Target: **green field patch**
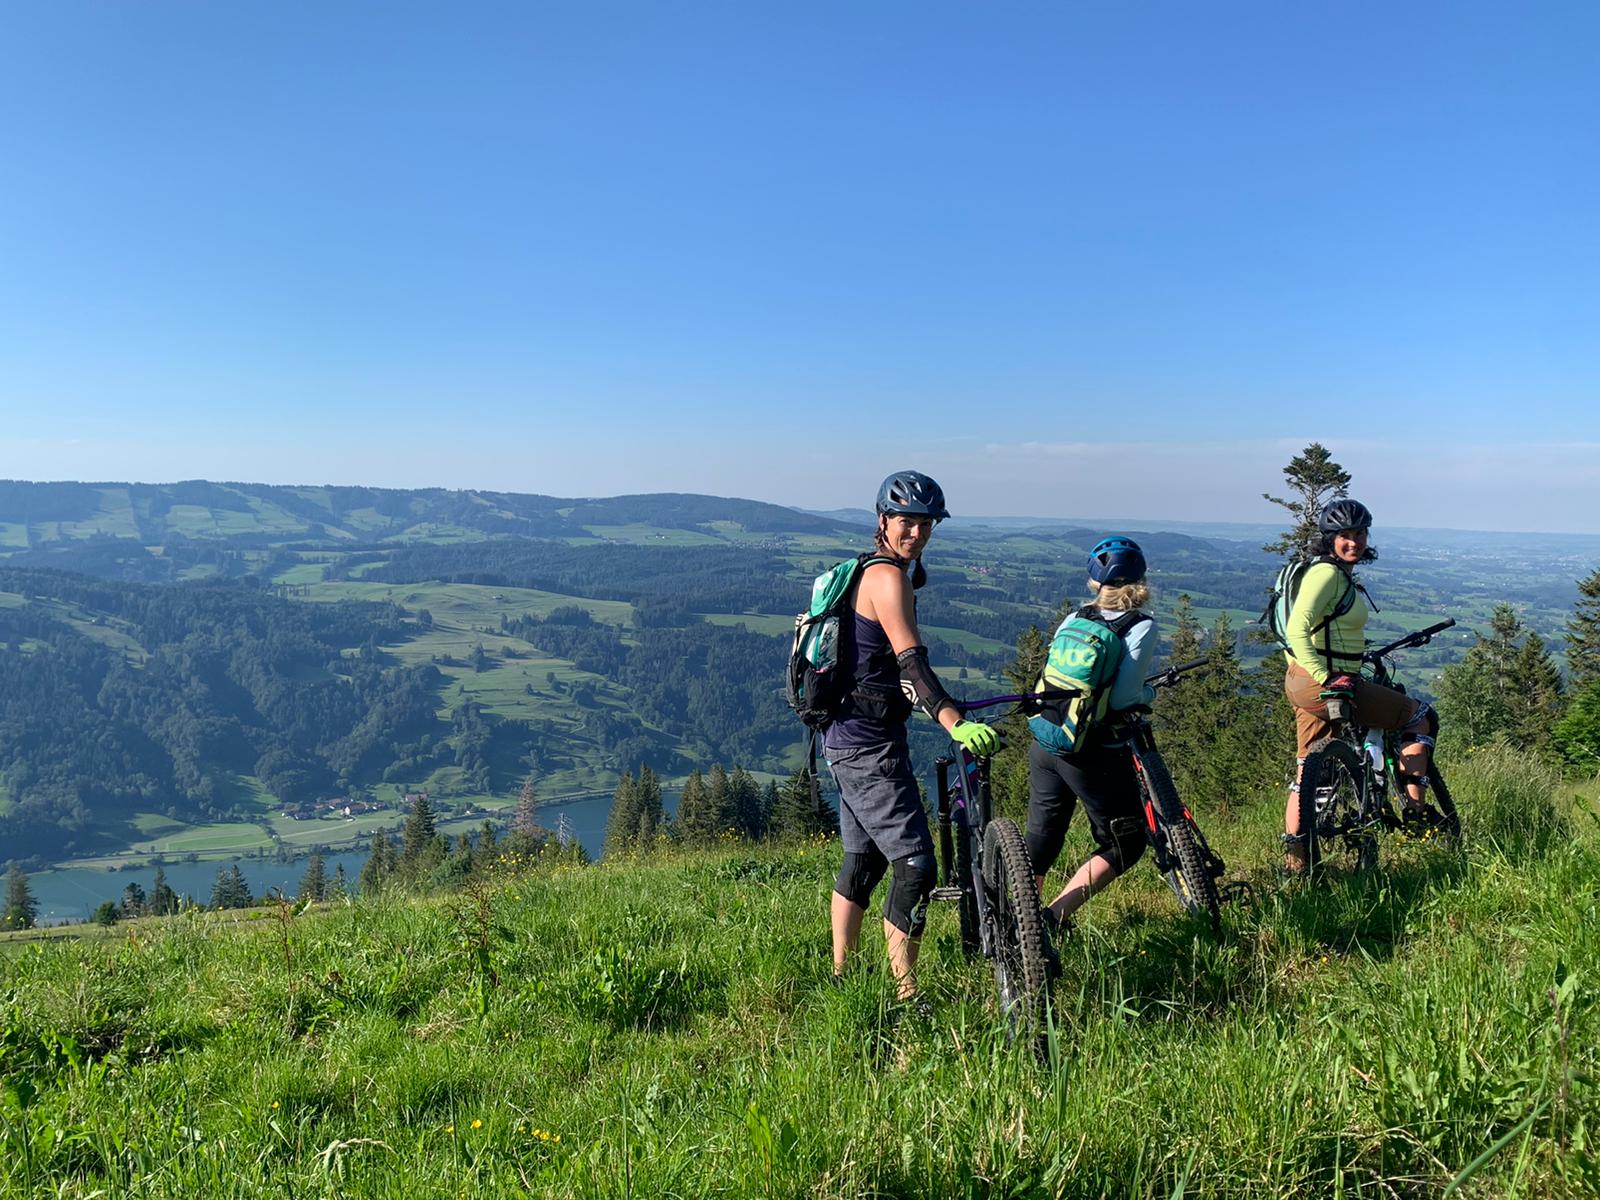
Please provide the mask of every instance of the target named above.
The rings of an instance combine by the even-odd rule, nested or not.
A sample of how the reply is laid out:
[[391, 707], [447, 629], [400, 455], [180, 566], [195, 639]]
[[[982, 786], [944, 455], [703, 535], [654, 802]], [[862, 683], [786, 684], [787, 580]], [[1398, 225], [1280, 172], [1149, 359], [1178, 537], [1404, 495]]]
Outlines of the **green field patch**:
[[125, 660], [142, 666], [148, 656], [146, 650], [138, 641], [122, 629], [107, 621], [81, 617], [68, 617], [67, 622], [88, 638], [123, 656]]
[[152, 813], [134, 813], [130, 823], [143, 839], [154, 839], [178, 834], [188, 828], [184, 823], [162, 814]]
[[919, 627], [923, 632], [937, 637], [943, 641], [970, 651], [999, 654], [1010, 654], [1015, 647], [997, 640], [951, 627], [924, 625]]
[[709, 624], [724, 627], [741, 626], [753, 633], [773, 635], [785, 635], [792, 634], [794, 627], [794, 618], [779, 615], [761, 614], [739, 614], [709, 613], [699, 615]]
[[21, 608], [28, 602], [21, 594], [0, 591], [0, 608]]
[[202, 537], [215, 537], [220, 530], [211, 509], [202, 506], [179, 504], [173, 504], [168, 511], [164, 520], [169, 530], [189, 536]]
[[641, 524], [622, 525], [588, 525], [584, 527], [596, 536], [614, 542], [627, 544], [685, 546], [718, 545], [726, 544], [725, 539], [695, 530], [670, 529]]
[[317, 583], [324, 581], [327, 566], [317, 563], [302, 563], [281, 570], [270, 577], [275, 584], [298, 585]]
[[246, 495], [246, 500], [255, 514], [255, 525], [258, 531], [269, 533], [302, 533], [306, 528], [306, 521], [293, 515], [276, 504], [255, 495]]
[[423, 522], [411, 526], [386, 540], [434, 544], [446, 544], [462, 542], [487, 540], [487, 535], [479, 531], [470, 530], [455, 524], [440, 522]]
[[200, 854], [221, 852], [242, 853], [273, 846], [272, 838], [257, 824], [236, 821], [183, 826], [180, 830], [133, 843], [129, 848], [134, 853], [170, 855], [192, 853]]
[[383, 516], [375, 508], [368, 507], [350, 510], [341, 515], [340, 523], [347, 529], [367, 531], [379, 531], [387, 529], [391, 523], [390, 518]]
[[307, 850], [312, 847], [351, 844], [380, 830], [389, 829], [403, 822], [406, 813], [396, 808], [351, 816], [333, 815], [298, 821], [276, 813], [270, 820], [272, 831], [285, 846], [296, 852]]
[[0, 522], [0, 547], [26, 549], [29, 545], [27, 524], [15, 522]]
[[632, 606], [624, 601], [597, 600], [531, 589], [501, 588], [484, 585], [432, 583], [395, 584], [339, 581], [313, 584], [304, 598], [314, 601], [360, 600], [396, 603], [412, 612], [425, 608], [433, 618], [436, 628], [443, 624], [463, 628], [489, 626], [498, 629], [501, 614], [514, 618], [524, 614], [542, 617], [559, 608], [573, 606], [586, 610], [596, 621], [627, 626], [632, 625]]

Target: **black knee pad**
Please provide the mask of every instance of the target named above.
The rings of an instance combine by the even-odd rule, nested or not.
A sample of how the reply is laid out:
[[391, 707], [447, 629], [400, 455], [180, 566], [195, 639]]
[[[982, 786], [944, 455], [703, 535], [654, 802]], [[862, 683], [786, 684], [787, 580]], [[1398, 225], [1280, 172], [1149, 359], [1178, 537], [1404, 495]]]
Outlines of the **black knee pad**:
[[889, 867], [888, 860], [874, 848], [864, 853], [846, 852], [837, 878], [834, 890], [842, 897], [863, 909], [868, 906], [872, 893]]
[[1120, 874], [1135, 864], [1145, 851], [1147, 840], [1143, 817], [1128, 816], [1114, 818], [1109, 821], [1109, 844], [1103, 844], [1097, 847], [1098, 851]]
[[913, 937], [920, 936], [925, 926], [929, 897], [938, 880], [933, 853], [923, 852], [895, 860], [893, 864], [893, 879], [885, 907], [885, 919], [901, 931]]
[[[1420, 704], [1417, 712], [1407, 727], [1403, 735], [1411, 741], [1419, 742], [1430, 747], [1434, 746], [1440, 727], [1439, 715], [1430, 704], [1424, 702]], [[1420, 722], [1423, 727], [1420, 731], [1414, 729]]]

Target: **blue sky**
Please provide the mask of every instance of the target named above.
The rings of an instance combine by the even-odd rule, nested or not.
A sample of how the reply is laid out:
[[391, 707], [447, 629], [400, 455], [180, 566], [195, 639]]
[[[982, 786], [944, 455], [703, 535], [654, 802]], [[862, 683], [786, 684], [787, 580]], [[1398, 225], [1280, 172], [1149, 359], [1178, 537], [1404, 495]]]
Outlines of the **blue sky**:
[[958, 512], [1275, 520], [1262, 499], [1291, 453], [1315, 438], [1332, 446], [1382, 520], [1411, 526], [1600, 531], [1600, 91], [1592, 69], [1600, 12], [1595, 4], [723, 4], [87, 3], [23, 0], [8, 6], [0, 47], [0, 477], [467, 485], [558, 494], [698, 490], [821, 508], [866, 504], [886, 471], [914, 465], [939, 476]]

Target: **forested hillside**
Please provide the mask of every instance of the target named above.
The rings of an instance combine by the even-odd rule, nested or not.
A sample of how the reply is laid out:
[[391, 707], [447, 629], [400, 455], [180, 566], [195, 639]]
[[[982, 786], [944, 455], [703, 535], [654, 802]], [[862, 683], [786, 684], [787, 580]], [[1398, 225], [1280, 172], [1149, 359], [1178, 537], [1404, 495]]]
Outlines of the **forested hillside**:
[[[476, 492], [190, 483], [175, 485], [0, 483], [0, 833], [10, 854], [36, 860], [127, 845], [158, 822], [262, 822], [275, 806], [415, 787], [468, 804], [495, 804], [536, 774], [546, 796], [608, 793], [623, 773], [647, 765], [669, 779], [718, 762], [783, 776], [798, 763], [802, 740], [780, 691], [787, 632], [816, 572], [870, 541], [856, 514], [836, 519], [754, 502], [682, 494], [583, 500]], [[1102, 531], [1070, 525], [949, 521], [934, 536], [917, 612], [936, 665], [960, 694], [1010, 690], [1005, 670], [1029, 632], [1083, 590], [1083, 556]], [[1585, 545], [1553, 538], [1531, 539], [1509, 560], [1491, 536], [1480, 545], [1442, 534], [1437, 547], [1410, 534], [1364, 571], [1382, 608], [1370, 621], [1373, 636], [1393, 635], [1453, 614], [1460, 630], [1407, 658], [1408, 683], [1423, 692], [1489, 628], [1493, 605], [1509, 600], [1523, 625], [1559, 652]], [[1256, 542], [1134, 530], [1147, 554], [1165, 641], [1182, 595], [1200, 629], [1226, 614], [1231, 639], [1258, 613], [1277, 560]], [[913, 723], [919, 762], [936, 751], [931, 725]], [[1265, 650], [1245, 637], [1237, 646], [1246, 666]]]

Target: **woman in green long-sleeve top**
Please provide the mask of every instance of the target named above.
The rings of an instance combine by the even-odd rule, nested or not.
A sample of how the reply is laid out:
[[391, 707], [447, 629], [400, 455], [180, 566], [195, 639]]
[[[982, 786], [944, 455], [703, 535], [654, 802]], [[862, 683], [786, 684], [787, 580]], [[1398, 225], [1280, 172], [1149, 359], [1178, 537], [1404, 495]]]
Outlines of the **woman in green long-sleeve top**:
[[[1431, 706], [1360, 676], [1368, 607], [1354, 567], [1377, 556], [1368, 544], [1372, 515], [1361, 502], [1342, 497], [1327, 504], [1318, 518], [1322, 541], [1320, 557], [1304, 571], [1284, 633], [1290, 647], [1284, 689], [1296, 711], [1297, 761], [1302, 767], [1307, 753], [1332, 733], [1324, 693], [1343, 692], [1351, 695], [1356, 721], [1369, 728], [1404, 731], [1400, 755], [1405, 784], [1407, 818], [1427, 823], [1432, 812], [1425, 800], [1425, 786], [1439, 721]], [[1294, 874], [1306, 868], [1305, 839], [1300, 830], [1299, 770], [1285, 809], [1285, 869]]]

